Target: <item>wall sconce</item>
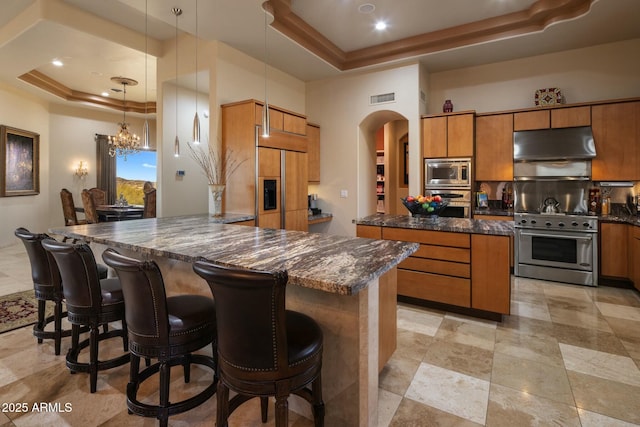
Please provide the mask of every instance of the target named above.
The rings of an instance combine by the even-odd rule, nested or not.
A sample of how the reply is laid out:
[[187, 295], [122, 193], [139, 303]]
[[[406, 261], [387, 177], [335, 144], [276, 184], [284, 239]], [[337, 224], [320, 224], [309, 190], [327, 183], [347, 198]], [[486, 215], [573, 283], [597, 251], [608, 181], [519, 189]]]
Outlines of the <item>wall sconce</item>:
[[80, 161], [77, 167], [74, 172], [74, 175], [82, 179], [88, 175], [88, 169], [86, 165], [83, 161]]

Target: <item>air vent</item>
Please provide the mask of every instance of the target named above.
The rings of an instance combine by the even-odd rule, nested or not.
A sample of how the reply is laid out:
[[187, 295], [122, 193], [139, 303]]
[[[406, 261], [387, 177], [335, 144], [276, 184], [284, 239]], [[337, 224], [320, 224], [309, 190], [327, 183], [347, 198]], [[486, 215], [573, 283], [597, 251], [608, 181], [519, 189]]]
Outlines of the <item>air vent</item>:
[[395, 93], [388, 93], [384, 94], [374, 95], [370, 96], [370, 105], [385, 103], [395, 102]]

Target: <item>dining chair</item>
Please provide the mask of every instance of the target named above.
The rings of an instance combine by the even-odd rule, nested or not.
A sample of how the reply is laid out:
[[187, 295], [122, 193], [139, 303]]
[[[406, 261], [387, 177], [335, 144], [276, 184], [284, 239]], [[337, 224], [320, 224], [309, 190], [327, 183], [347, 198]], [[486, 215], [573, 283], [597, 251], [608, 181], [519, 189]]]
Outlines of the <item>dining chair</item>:
[[[315, 427], [324, 425], [324, 405], [322, 397], [321, 375], [323, 344], [323, 334], [318, 324], [310, 317], [302, 313], [285, 309], [285, 293], [288, 276], [286, 271], [268, 272], [228, 268], [206, 261], [197, 261], [193, 266], [193, 270], [208, 282], [216, 302], [216, 316], [218, 340], [218, 380], [216, 426], [221, 427], [227, 426], [227, 419], [238, 406], [254, 397], [260, 397], [262, 421], [266, 423], [268, 396], [275, 396], [276, 427], [288, 426], [288, 397], [292, 393], [304, 398], [312, 405]], [[229, 390], [238, 393], [229, 401]]]
[[143, 218], [156, 218], [156, 188], [152, 188], [144, 192], [144, 201]]
[[[100, 279], [96, 261], [92, 251], [86, 243], [71, 244], [50, 239], [42, 239], [42, 245], [47, 252], [52, 255], [58, 267], [63, 284], [62, 288], [67, 310], [67, 318], [72, 326], [72, 344], [66, 356], [66, 364], [71, 373], [88, 372], [90, 376], [90, 393], [96, 393], [98, 372], [128, 363], [130, 359], [128, 349], [127, 326], [125, 316], [125, 306], [122, 288], [118, 278]], [[99, 342], [115, 337], [122, 337], [124, 354], [99, 361]], [[88, 327], [89, 337], [80, 342], [80, 333]], [[109, 329], [108, 325], [114, 322], [121, 322], [122, 327]], [[89, 347], [89, 358], [80, 356], [81, 351]], [[99, 332], [101, 326], [104, 332]]]
[[[160, 426], [167, 426], [169, 416], [190, 410], [202, 404], [215, 393], [217, 384], [216, 367], [216, 339], [215, 306], [213, 298], [199, 295], [178, 295], [167, 297], [163, 277], [157, 264], [153, 261], [142, 261], [122, 255], [112, 249], [107, 249], [102, 255], [104, 262], [115, 270], [121, 282], [125, 303], [125, 316], [127, 324], [131, 357], [130, 372], [130, 379], [126, 390], [128, 411], [141, 416], [158, 418]], [[206, 387], [185, 401], [170, 401], [169, 396], [171, 366], [183, 365], [185, 383], [190, 383], [190, 369], [192, 364], [201, 365], [209, 368], [213, 374], [211, 382], [207, 381]], [[147, 397], [142, 401], [137, 395], [142, 383], [159, 372], [159, 404], [153, 405]], [[158, 362], [139, 371], [141, 357], [147, 359], [157, 359]], [[191, 354], [211, 344], [212, 356], [201, 354]]]
[[83, 189], [81, 194], [86, 222], [90, 224], [93, 223], [98, 223], [99, 219], [94, 200], [90, 191], [86, 189]]
[[147, 191], [152, 189], [154, 188], [153, 184], [149, 181], [145, 181], [143, 185], [143, 193], [147, 192]]
[[94, 202], [94, 205], [97, 206], [106, 205], [107, 203], [107, 196], [106, 191], [96, 187], [94, 187], [87, 190], [90, 192]]
[[84, 220], [78, 220], [76, 212], [72, 193], [68, 189], [64, 188], [60, 191], [60, 193], [63, 211], [64, 221], [65, 219], [65, 225], [73, 225], [84, 224], [87, 222]]

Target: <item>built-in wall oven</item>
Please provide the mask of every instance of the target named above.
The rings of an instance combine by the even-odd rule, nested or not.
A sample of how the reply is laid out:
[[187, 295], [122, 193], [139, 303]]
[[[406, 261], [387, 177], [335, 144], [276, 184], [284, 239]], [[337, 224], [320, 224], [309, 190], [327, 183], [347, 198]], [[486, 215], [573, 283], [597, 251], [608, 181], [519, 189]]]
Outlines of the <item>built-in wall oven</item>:
[[447, 207], [439, 214], [442, 217], [467, 218], [471, 218], [471, 191], [468, 189], [455, 189], [445, 188], [443, 189], [425, 189], [425, 195], [429, 195], [433, 196], [438, 195], [445, 199], [447, 199], [448, 203]]
[[516, 276], [593, 286], [597, 286], [598, 271], [597, 240], [597, 218], [580, 215], [515, 213], [514, 217], [515, 227], [516, 260], [514, 269]]

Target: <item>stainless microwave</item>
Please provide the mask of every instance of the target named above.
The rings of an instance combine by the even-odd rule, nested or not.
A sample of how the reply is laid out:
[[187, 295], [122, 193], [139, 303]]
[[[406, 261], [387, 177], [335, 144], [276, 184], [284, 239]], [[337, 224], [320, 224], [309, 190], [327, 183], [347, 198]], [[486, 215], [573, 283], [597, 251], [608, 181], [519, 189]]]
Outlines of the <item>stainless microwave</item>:
[[427, 158], [425, 161], [425, 189], [444, 188], [471, 188], [471, 158], [457, 158], [453, 159], [449, 158]]

